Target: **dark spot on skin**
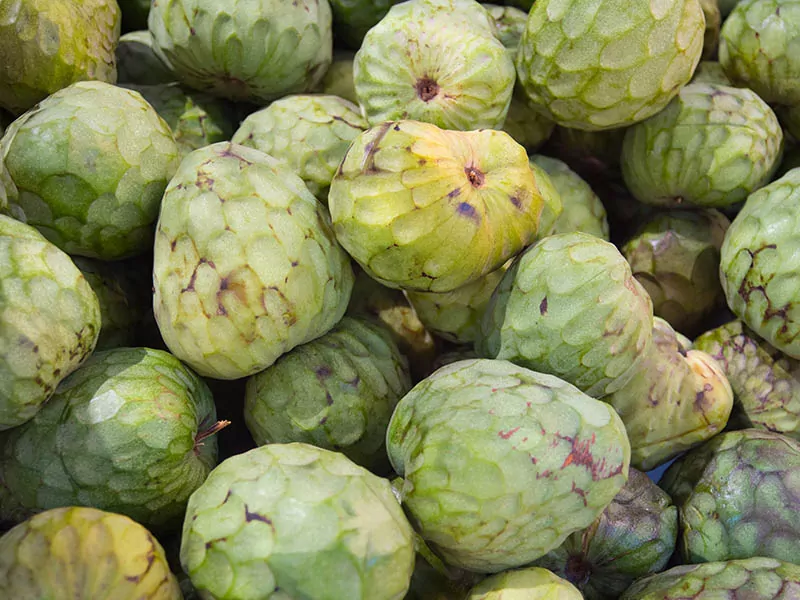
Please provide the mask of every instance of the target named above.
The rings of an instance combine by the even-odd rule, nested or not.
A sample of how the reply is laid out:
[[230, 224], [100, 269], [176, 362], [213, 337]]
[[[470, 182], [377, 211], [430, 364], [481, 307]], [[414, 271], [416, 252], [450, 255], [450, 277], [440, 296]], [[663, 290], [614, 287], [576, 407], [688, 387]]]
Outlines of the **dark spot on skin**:
[[328, 417], [327, 416], [320, 419], [319, 424], [320, 426], [324, 425], [327, 421]]
[[706, 394], [713, 391], [713, 386], [709, 383], [705, 383], [702, 390], [696, 393], [694, 404], [697, 409], [704, 413], [711, 408], [711, 404], [706, 397]]
[[292, 207], [287, 207], [287, 209], [286, 209], [288, 214], [291, 215], [293, 214], [291, 208]]
[[425, 75], [417, 81], [415, 87], [418, 97], [425, 102], [429, 102], [435, 98], [439, 94], [440, 88], [437, 82], [435, 81], [427, 75]]
[[205, 544], [205, 548], [206, 550], [210, 550], [213, 546], [213, 543], [211, 542], [206, 542]]
[[224, 306], [220, 303], [218, 303], [217, 312], [216, 311], [217, 316], [226, 316], [228, 315], [227, 311]]
[[422, 158], [421, 158], [419, 159], [418, 160], [418, 165], [420, 166], [424, 166], [426, 163], [427, 162], [426, 159]]
[[227, 290], [229, 285], [229, 277], [225, 277], [221, 279], [220, 284], [220, 290]]
[[294, 260], [291, 262], [291, 266], [293, 267], [297, 267], [299, 264], [299, 262]]
[[190, 29], [190, 35], [194, 36], [195, 34], [196, 36], [196, 31], [192, 26]]
[[548, 302], [547, 297], [544, 297], [540, 304], [539, 309], [541, 315], [543, 316], [547, 314], [548, 306]]
[[53, 372], [53, 376], [56, 377], [60, 376], [61, 372], [61, 370], [59, 369], [55, 369]]
[[327, 366], [323, 365], [315, 369], [316, 376], [320, 379], [324, 379], [332, 375], [332, 370]]
[[392, 124], [391, 122], [385, 122], [380, 127], [374, 138], [365, 146], [364, 153], [362, 171], [365, 172], [379, 172], [379, 169], [375, 165], [375, 153], [376, 155], [380, 143], [387, 133]]
[[480, 217], [474, 207], [470, 203], [462, 202], [458, 204], [457, 210], [460, 214], [469, 218], [476, 221], [480, 221]]
[[273, 525], [271, 520], [264, 516], [257, 513], [251, 513], [247, 505], [245, 505], [245, 518], [246, 522], [250, 522], [257, 521], [265, 523], [271, 526]]
[[579, 555], [570, 555], [565, 565], [565, 578], [580, 589], [584, 587], [589, 580], [592, 572], [591, 564], [585, 560], [583, 556]]
[[172, 240], [170, 244], [170, 247], [173, 252], [176, 248], [177, 244], [177, 240]]
[[34, 353], [38, 353], [39, 351], [39, 347], [38, 345], [34, 345], [33, 349], [32, 349]]
[[357, 388], [360, 383], [360, 377], [357, 375], [354, 379], [348, 382], [349, 385], [355, 388]]
[[498, 436], [505, 440], [507, 440], [515, 433], [520, 429], [520, 427], [516, 427], [503, 432], [502, 430], [498, 432]]
[[448, 193], [448, 197], [451, 198], [457, 197], [461, 193], [461, 189], [459, 188], [455, 188]]
[[515, 196], [511, 196], [510, 199], [511, 203], [518, 209], [522, 209], [522, 204], [520, 199]]
[[229, 490], [226, 495], [225, 499], [223, 500], [223, 504], [227, 502], [231, 497], [232, 496], [232, 492], [233, 491]]
[[573, 480], [571, 491], [577, 494], [582, 498], [585, 507], [587, 505], [586, 495], [585, 491], [581, 488], [577, 487], [574, 481]]
[[394, 130], [396, 131], [400, 131], [400, 127], [399, 124], [395, 124], [393, 127]]
[[329, 406], [333, 405], [333, 399], [330, 393], [326, 391], [326, 402]]
[[478, 169], [473, 166], [467, 166], [464, 170], [466, 174], [470, 184], [475, 188], [481, 187], [485, 181], [485, 177], [483, 173]]

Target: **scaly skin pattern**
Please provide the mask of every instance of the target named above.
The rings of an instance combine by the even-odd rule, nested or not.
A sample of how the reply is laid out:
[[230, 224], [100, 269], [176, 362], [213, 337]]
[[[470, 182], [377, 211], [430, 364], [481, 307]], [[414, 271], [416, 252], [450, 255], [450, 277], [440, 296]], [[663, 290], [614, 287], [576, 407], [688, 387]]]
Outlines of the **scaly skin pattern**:
[[166, 191], [160, 213], [154, 250], [154, 311], [162, 336], [170, 351], [202, 375], [222, 379], [238, 379], [268, 368], [280, 355], [327, 332], [343, 317], [354, 281], [348, 256], [336, 242], [326, 209], [310, 193], [301, 179], [273, 158], [257, 150], [230, 143], [218, 143], [193, 152], [185, 158]]
[[601, 201], [588, 184], [565, 163], [560, 160], [541, 155], [534, 155], [529, 159], [532, 163], [541, 168], [546, 172], [562, 201], [562, 212], [554, 224], [553, 234], [574, 232], [578, 231], [590, 234], [608, 242], [610, 234], [606, 211]]
[[133, 31], [120, 37], [116, 50], [116, 54], [118, 77], [117, 84], [154, 85], [175, 82], [176, 78], [167, 64], [154, 52], [152, 37], [148, 30], [142, 31]]
[[764, 557], [754, 557], [750, 559], [715, 562], [698, 565], [688, 565], [675, 567], [664, 572], [639, 580], [621, 596], [620, 600], [736, 600], [792, 600], [800, 596], [800, 566]]
[[695, 71], [690, 83], [704, 83], [724, 85], [732, 87], [732, 83], [725, 73], [719, 62], [715, 61], [701, 61]]
[[706, 318], [717, 308], [724, 305], [725, 299], [719, 280], [720, 249], [730, 222], [722, 213], [712, 209], [695, 211], [672, 210], [658, 213], [648, 220], [621, 249], [636, 278], [652, 298], [654, 315], [666, 320], [676, 329], [688, 335], [696, 334]]
[[89, 506], [126, 515], [147, 526], [163, 528], [179, 524], [189, 497], [216, 464], [217, 448], [215, 437], [207, 437], [217, 422], [212, 395], [204, 381], [168, 353], [144, 348], [120, 348], [95, 353], [83, 366], [62, 382], [55, 394], [32, 420], [8, 433], [0, 445], [0, 464], [6, 486], [25, 509], [36, 511], [65, 506]]
[[97, 297], [82, 274], [68, 256], [45, 239], [33, 228], [0, 214], [0, 430], [16, 427], [32, 418], [52, 394], [60, 382], [87, 359], [96, 346], [101, 327], [101, 313]]
[[148, 20], [148, 27], [158, 50], [173, 68], [174, 73], [185, 86], [237, 101], [248, 101], [262, 104], [291, 93], [299, 93], [313, 89], [323, 77], [332, 57], [331, 9], [328, 0], [296, 0], [288, 4], [277, 0], [257, 0], [246, 2], [221, 3], [216, 0], [153, 0]]
[[587, 600], [616, 600], [637, 579], [660, 571], [665, 567], [675, 548], [678, 524], [678, 511], [667, 494], [645, 474], [631, 467], [627, 483], [600, 516], [586, 529], [571, 534], [561, 546], [536, 561], [536, 565], [547, 569], [575, 585]]
[[342, 453], [355, 462], [374, 472], [386, 472], [388, 465], [385, 447], [385, 433], [395, 405], [412, 388], [407, 359], [400, 353], [389, 332], [380, 323], [362, 318], [344, 317], [333, 329], [323, 336], [296, 348], [284, 355], [272, 366], [250, 378], [246, 383], [244, 416], [246, 424], [257, 444], [303, 442]]
[[447, 292], [469, 283], [499, 268], [543, 232], [543, 221], [553, 221], [561, 211], [560, 199], [543, 193], [541, 180], [531, 171], [525, 150], [504, 132], [489, 130], [469, 132], [449, 131], [418, 121], [385, 122], [368, 130], [353, 140], [332, 182], [328, 200], [337, 239], [370, 276], [386, 286], [417, 291]]
[[0, 595], [4, 598], [33, 598], [46, 600], [182, 600], [177, 578], [171, 573], [162, 545], [144, 527], [124, 516], [86, 507], [56, 508], [37, 515], [12, 529], [0, 538]]
[[683, 88], [662, 112], [626, 130], [621, 159], [622, 171], [626, 185], [638, 200], [644, 203], [675, 208], [683, 204], [704, 207], [727, 207], [742, 201], [752, 192], [768, 182], [778, 166], [783, 148], [783, 132], [775, 114], [769, 106], [751, 90], [706, 83], [692, 83]]
[[731, 421], [746, 428], [754, 427], [784, 434], [800, 440], [800, 362], [785, 355], [760, 338], [738, 319], [701, 335], [693, 343], [694, 348], [709, 353], [723, 369], [735, 394], [734, 412]]
[[359, 107], [348, 101], [335, 96], [314, 94], [287, 96], [248, 116], [231, 138], [232, 142], [260, 150], [277, 159], [282, 164], [290, 168], [302, 178], [311, 192], [326, 205], [330, 183], [352, 140], [368, 128], [367, 122], [361, 115]]
[[670, 466], [660, 482], [661, 487], [670, 494], [679, 510], [680, 522], [679, 547], [684, 562], [697, 563], [762, 556], [797, 563], [800, 558], [800, 515], [798, 498], [800, 494], [800, 442], [776, 433], [755, 429], [747, 429], [720, 434], [682, 457]]
[[78, 82], [50, 96], [13, 123], [0, 141], [0, 155], [18, 189], [18, 197], [11, 202], [11, 214], [36, 228], [66, 253], [110, 260], [116, 260], [142, 254], [150, 248], [153, 240], [153, 228], [163, 193], [179, 162], [178, 149], [168, 125], [138, 93], [102, 82]]
[[741, 0], [722, 25], [719, 52], [719, 59], [726, 73], [735, 83], [751, 89], [767, 102], [787, 106], [800, 104], [800, 2], [796, 0]]
[[377, 477], [340, 454], [301, 443], [266, 445], [223, 461], [190, 500], [184, 524], [180, 562], [201, 594], [217, 600], [284, 600], [294, 598], [313, 600], [402, 600], [408, 588], [414, 564], [413, 532], [387, 480]]
[[719, 364], [709, 355], [698, 350], [689, 350], [690, 342], [678, 335], [666, 321], [656, 317], [653, 321], [653, 343], [633, 378], [622, 388], [604, 399], [613, 406], [624, 422], [631, 442], [632, 455], [631, 464], [644, 471], [650, 470], [686, 450], [712, 437], [722, 431], [728, 420], [733, 406], [733, 391]]
[[634, 376], [651, 344], [652, 303], [644, 289], [633, 277], [629, 266], [615, 246], [590, 234], [575, 232], [546, 237], [517, 258], [496, 289], [484, 313], [475, 347], [479, 355], [488, 358], [504, 359], [528, 368], [558, 376], [592, 396], [599, 398], [618, 390]]
[[496, 33], [497, 37], [503, 45], [511, 53], [512, 58], [515, 56], [527, 22], [527, 12], [521, 10], [512, 6], [503, 6], [492, 4], [483, 3], [483, 6], [487, 11], [493, 20], [496, 28]]
[[569, 582], [542, 568], [530, 567], [525, 569], [513, 570], [488, 577], [470, 591], [465, 600], [583, 600], [581, 593]]
[[537, 0], [530, 11], [516, 63], [519, 80], [540, 112], [562, 126], [588, 130], [613, 129], [641, 121], [661, 111], [688, 81], [701, 57], [705, 23], [699, 0], [667, 0], [660, 2], [628, 2], [624, 0], [604, 0], [588, 3], [583, 0]]
[[374, 126], [384, 121], [406, 119], [427, 122], [443, 128], [468, 131], [502, 126], [509, 108], [515, 80], [513, 59], [497, 37], [493, 19], [481, 5], [473, 0], [411, 0], [392, 7], [384, 18], [367, 33], [354, 61], [354, 82], [359, 102], [369, 123]]
[[21, 114], [49, 95], [78, 81], [93, 80], [115, 83], [117, 78], [115, 51], [120, 32], [120, 10], [117, 3], [104, 0], [10, 0], [0, 5], [0, 64], [0, 107], [16, 114]]
[[793, 358], [800, 359], [800, 275], [797, 271], [795, 257], [799, 234], [797, 225], [800, 203], [800, 170], [795, 169], [751, 195], [728, 229], [721, 249], [720, 278], [729, 308], [747, 325], [773, 346]]
[[400, 489], [405, 507], [420, 535], [447, 564], [477, 572], [493, 573], [524, 565], [559, 546], [569, 534], [589, 526], [614, 498], [627, 480], [631, 450], [622, 422], [610, 406], [588, 396], [556, 377], [537, 373], [505, 361], [478, 359], [457, 362], [443, 367], [415, 386], [397, 405], [387, 432], [387, 449], [392, 466], [403, 479]]

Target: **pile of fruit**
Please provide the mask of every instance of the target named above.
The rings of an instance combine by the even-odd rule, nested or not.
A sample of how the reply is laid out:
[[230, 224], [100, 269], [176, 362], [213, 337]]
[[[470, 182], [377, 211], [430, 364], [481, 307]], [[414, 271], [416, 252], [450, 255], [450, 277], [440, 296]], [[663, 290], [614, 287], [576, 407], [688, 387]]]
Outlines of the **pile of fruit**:
[[720, 600], [800, 600], [800, 0], [509, 0], [505, 6], [456, 0], [1, 0], [0, 25], [0, 598], [12, 600]]

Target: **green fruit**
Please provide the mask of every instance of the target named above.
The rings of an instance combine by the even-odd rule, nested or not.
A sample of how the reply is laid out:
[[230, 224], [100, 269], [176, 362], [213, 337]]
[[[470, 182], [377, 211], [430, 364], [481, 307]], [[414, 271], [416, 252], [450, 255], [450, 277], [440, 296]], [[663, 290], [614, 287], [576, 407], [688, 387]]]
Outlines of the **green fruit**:
[[507, 571], [487, 578], [471, 590], [466, 600], [499, 600], [519, 598], [521, 600], [582, 600], [583, 596], [571, 583], [542, 568], [534, 567], [524, 569]]
[[750, 559], [725, 561], [695, 565], [678, 566], [659, 574], [639, 580], [627, 590], [619, 600], [717, 600], [721, 598], [729, 598], [755, 600], [787, 600], [796, 594], [800, 584], [800, 566], [768, 558], [755, 557]]
[[345, 317], [326, 334], [285, 354], [272, 366], [248, 379], [245, 395], [244, 419], [257, 444], [303, 442], [342, 453], [356, 463], [375, 472], [387, 471], [388, 463], [385, 448], [385, 435], [391, 415], [398, 401], [411, 387], [407, 359], [400, 353], [389, 332], [381, 325], [370, 320]]
[[93, 80], [115, 83], [117, 76], [114, 53], [120, 35], [120, 12], [117, 2], [108, 0], [14, 0], [0, 4], [0, 107], [16, 114], [21, 114], [49, 95], [78, 81]]
[[695, 71], [690, 83], [703, 83], [728, 86], [733, 87], [732, 83], [725, 73], [720, 63], [715, 61], [701, 61]]
[[699, 0], [705, 19], [705, 32], [702, 59], [706, 60], [713, 59], [717, 54], [719, 42], [721, 21], [722, 21], [718, 0]]
[[353, 67], [354, 53], [336, 50], [334, 53], [332, 62], [319, 86], [318, 92], [328, 95], [334, 95], [349, 101], [357, 105], [358, 101], [353, 80]]
[[227, 423], [217, 423], [212, 395], [205, 382], [167, 352], [142, 348], [120, 348], [95, 353], [83, 366], [62, 382], [53, 396], [31, 421], [10, 431], [2, 440], [0, 461], [6, 486], [27, 510], [36, 511], [65, 506], [88, 506], [126, 515], [149, 527], [168, 528], [180, 523], [189, 497], [203, 482], [217, 461], [217, 445], [213, 434]]
[[440, 369], [413, 388], [398, 404], [388, 428], [387, 448], [392, 466], [402, 478], [401, 497], [417, 531], [447, 564], [479, 572], [497, 572], [529, 563], [560, 545], [568, 535], [589, 525], [609, 504], [627, 480], [630, 448], [623, 424], [610, 405], [592, 399], [564, 381], [502, 361], [479, 359], [456, 362]]
[[797, 315], [800, 299], [800, 275], [797, 271], [795, 259], [798, 234], [796, 222], [800, 213], [800, 169], [794, 169], [781, 178], [751, 195], [728, 229], [721, 250], [720, 277], [729, 307], [743, 321], [770, 344], [793, 358], [800, 359], [800, 319]]
[[800, 3], [796, 0], [742, 0], [737, 4], [723, 24], [719, 50], [719, 59], [728, 77], [734, 82], [750, 88], [766, 102], [785, 105], [795, 105], [800, 103]]
[[689, 80], [701, 57], [705, 20], [698, 0], [665, 0], [659, 3], [598, 0], [587, 5], [581, 0], [537, 0], [530, 11], [517, 59], [518, 77], [530, 99], [541, 113], [562, 126], [588, 130], [613, 129], [641, 121], [661, 111]]
[[521, 254], [504, 276], [484, 313], [476, 348], [480, 356], [508, 360], [525, 367], [560, 377], [592, 396], [601, 397], [618, 390], [635, 375], [651, 343], [652, 303], [646, 292], [633, 277], [629, 266], [615, 246], [592, 235], [578, 232], [547, 237]]
[[755, 557], [767, 557], [797, 563], [800, 558], [800, 487], [797, 476], [800, 465], [800, 442], [776, 433], [753, 429], [722, 433], [673, 463], [659, 483], [672, 497], [680, 512], [680, 528], [679, 547], [685, 562], [696, 563]]
[[154, 226], [164, 189], [178, 166], [178, 149], [168, 126], [140, 94], [102, 82], [78, 82], [50, 96], [13, 123], [0, 142], [0, 155], [18, 189], [18, 197], [12, 201], [11, 214], [36, 228], [53, 243], [70, 254], [113, 260], [142, 254], [152, 246]]
[[379, 23], [393, 5], [398, 3], [402, 0], [330, 0], [330, 4], [333, 15], [333, 27], [337, 41], [342, 41], [348, 47], [356, 49], [361, 45], [364, 37], [370, 29]]
[[766, 184], [778, 166], [783, 146], [783, 134], [777, 118], [771, 108], [751, 90], [715, 84], [693, 83], [683, 88], [678, 95], [662, 112], [627, 130], [622, 151], [622, 170], [626, 184], [637, 199], [644, 203], [672, 207], [687, 204], [704, 207], [726, 207], [745, 200], [748, 194]]
[[675, 548], [678, 524], [678, 513], [669, 496], [641, 472], [631, 468], [627, 483], [599, 517], [586, 529], [571, 534], [561, 546], [536, 561], [536, 565], [548, 569], [576, 586], [587, 600], [616, 600], [636, 579], [663, 570]]
[[548, 150], [578, 173], [584, 175], [607, 178], [619, 171], [621, 151], [625, 133], [628, 128], [621, 128], [599, 131], [587, 131], [556, 126], [548, 142]]
[[469, 131], [484, 128], [500, 128], [505, 120], [514, 87], [515, 76], [513, 60], [497, 37], [494, 22], [487, 10], [474, 0], [410, 0], [392, 7], [384, 18], [367, 33], [354, 61], [354, 83], [359, 102], [370, 125], [377, 125], [385, 121], [407, 119], [431, 123], [443, 128]]
[[231, 138], [233, 142], [263, 151], [276, 159], [301, 177], [311, 192], [321, 201], [327, 204], [328, 188], [352, 140], [369, 127], [357, 106], [339, 97], [326, 95], [295, 95], [285, 97], [274, 102], [269, 106], [248, 116]]
[[408, 588], [415, 558], [412, 531], [387, 481], [375, 476], [342, 455], [305, 444], [269, 444], [222, 461], [189, 501], [181, 546], [181, 564], [202, 596], [222, 600], [242, 600], [256, 598], [301, 598], [311, 600], [401, 600]]
[[0, 538], [0, 596], [11, 599], [84, 600], [108, 599], [121, 600], [180, 600], [182, 596], [177, 580], [170, 571], [162, 546], [145, 528], [127, 517], [90, 508], [70, 507], [54, 509], [35, 516], [12, 529]]
[[521, 10], [512, 6], [502, 6], [484, 3], [483, 6], [487, 11], [494, 22], [496, 30], [496, 36], [511, 55], [514, 59], [527, 22], [527, 12]]
[[53, 393], [60, 382], [86, 360], [95, 348], [101, 325], [101, 315], [97, 297], [84, 277], [68, 256], [45, 239], [34, 228], [0, 214], [0, 430], [18, 426], [32, 418]]
[[156, 233], [154, 265], [154, 311], [162, 336], [170, 351], [202, 375], [222, 379], [239, 379], [269, 367], [280, 355], [327, 332], [343, 317], [354, 281], [348, 257], [336, 243], [327, 212], [295, 174], [261, 151], [229, 143], [219, 143], [197, 150], [185, 157], [165, 193]]
[[154, 50], [152, 37], [149, 31], [133, 31], [121, 36], [116, 51], [118, 78], [118, 84], [153, 85], [176, 82], [176, 78], [170, 67]]
[[385, 122], [366, 131], [353, 141], [332, 181], [328, 200], [337, 239], [370, 276], [387, 286], [418, 291], [447, 292], [476, 280], [499, 267], [543, 232], [561, 211], [560, 199], [542, 194], [541, 181], [529, 168], [526, 151], [505, 133], [492, 130], [465, 132], [441, 130], [434, 125], [415, 121]]
[[517, 85], [514, 90], [508, 112], [502, 128], [507, 133], [518, 143], [524, 147], [530, 152], [534, 152], [544, 144], [550, 137], [555, 128], [555, 124], [537, 112], [528, 99], [521, 87]]
[[608, 241], [610, 234], [606, 211], [601, 201], [588, 184], [576, 173], [560, 160], [541, 155], [534, 155], [529, 158], [532, 163], [543, 169], [547, 174], [561, 199], [563, 209], [561, 214], [555, 222], [552, 234], [579, 232], [587, 233]]
[[331, 11], [328, 0], [298, 0], [288, 3], [277, 0], [261, 0], [221, 3], [214, 0], [154, 0], [150, 11], [148, 25], [157, 49], [166, 59], [180, 82], [189, 87], [232, 100], [263, 103], [291, 93], [299, 93], [313, 89], [323, 76], [331, 61], [332, 50]]

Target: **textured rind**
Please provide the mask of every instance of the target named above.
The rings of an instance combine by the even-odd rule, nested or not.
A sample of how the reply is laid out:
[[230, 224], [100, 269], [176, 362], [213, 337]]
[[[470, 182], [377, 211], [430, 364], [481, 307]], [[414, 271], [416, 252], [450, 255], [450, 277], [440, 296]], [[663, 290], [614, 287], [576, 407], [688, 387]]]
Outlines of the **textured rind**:
[[540, 148], [550, 137], [555, 127], [555, 123], [538, 113], [531, 105], [524, 92], [519, 85], [515, 85], [509, 109], [502, 129], [511, 136], [518, 143], [525, 147], [529, 152], [533, 152]]
[[797, 563], [800, 559], [800, 513], [798, 509], [800, 490], [800, 442], [776, 433], [755, 429], [747, 429], [720, 434], [673, 463], [661, 479], [660, 484], [672, 497], [680, 516], [679, 550], [685, 562], [698, 563], [762, 556]]
[[754, 557], [749, 559], [707, 563], [699, 565], [677, 566], [658, 574], [637, 581], [621, 596], [619, 600], [715, 600], [722, 598], [733, 600], [791, 600], [800, 596], [800, 566], [768, 558]]
[[333, 16], [333, 27], [337, 42], [343, 42], [346, 46], [358, 49], [362, 43], [364, 35], [384, 17], [392, 6], [403, 0], [329, 0]]
[[766, 184], [778, 167], [783, 147], [783, 132], [775, 114], [769, 106], [751, 90], [706, 83], [693, 83], [684, 87], [665, 109], [658, 114], [628, 129], [626, 133], [621, 156], [622, 171], [626, 185], [638, 200], [650, 204], [674, 207], [683, 203], [704, 207], [726, 207], [745, 200], [747, 195]]
[[145, 30], [129, 32], [120, 37], [116, 50], [116, 55], [118, 76], [117, 84], [154, 85], [175, 82], [176, 78], [168, 64], [154, 51], [151, 33]]
[[540, 112], [562, 126], [588, 130], [612, 129], [643, 120], [662, 110], [683, 85], [687, 83], [701, 57], [705, 20], [698, 0], [665, 0], [661, 2], [625, 2], [621, 0], [599, 0], [588, 5], [582, 0], [537, 0], [530, 11], [526, 29], [521, 42], [516, 64], [519, 80]]
[[180, 82], [190, 87], [233, 100], [263, 103], [290, 93], [299, 93], [315, 88], [331, 62], [332, 52], [331, 11], [328, 0], [297, 0], [287, 3], [277, 0], [257, 0], [221, 3], [214, 0], [154, 0], [147, 21], [156, 46], [172, 67]]
[[740, 321], [736, 320], [707, 332], [695, 339], [693, 347], [708, 353], [716, 360], [726, 374], [735, 395], [734, 413], [730, 420], [746, 428], [759, 428], [784, 434], [800, 440], [800, 362], [785, 355], [760, 338]]
[[705, 30], [702, 57], [703, 60], [714, 59], [717, 55], [722, 17], [720, 11], [718, 0], [699, 0], [705, 19]]
[[511, 53], [512, 58], [515, 56], [527, 22], [527, 12], [511, 6], [505, 6], [483, 3], [483, 6], [487, 11], [493, 20], [496, 28], [496, 36], [503, 45]]
[[324, 94], [338, 96], [355, 104], [358, 105], [358, 101], [353, 80], [353, 69], [354, 53], [337, 50], [334, 54], [332, 63], [318, 87], [318, 91]]
[[733, 391], [719, 364], [709, 354], [689, 348], [690, 342], [675, 332], [667, 322], [657, 317], [653, 321], [653, 343], [633, 378], [623, 387], [606, 398], [624, 421], [631, 443], [631, 465], [646, 472], [721, 432], [729, 419], [733, 403]]
[[606, 211], [602, 203], [587, 182], [560, 160], [541, 155], [532, 155], [530, 161], [546, 171], [562, 202], [562, 212], [554, 224], [553, 234], [577, 232], [588, 233], [608, 242], [610, 234]]
[[18, 426], [32, 418], [52, 394], [60, 382], [86, 360], [95, 348], [101, 326], [101, 315], [97, 297], [84, 277], [68, 256], [41, 236], [34, 228], [0, 214], [0, 430]]
[[465, 600], [512, 600], [516, 598], [520, 600], [583, 600], [581, 593], [569, 582], [559, 577], [546, 569], [535, 567], [530, 567], [523, 569], [509, 571], [488, 577], [470, 591]]
[[716, 61], [704, 60], [699, 63], [694, 73], [690, 83], [702, 83], [723, 85], [733, 87], [732, 83], [725, 73], [720, 63]]
[[[481, 5], [473, 0], [411, 0], [392, 7], [384, 18], [368, 32], [354, 59], [354, 83], [359, 102], [369, 123], [373, 125], [389, 120], [408, 119], [431, 123], [443, 128], [469, 131], [484, 128], [501, 128], [507, 114], [516, 76], [512, 58], [497, 37], [493, 19]], [[419, 95], [418, 83], [428, 77], [439, 86], [430, 99]]]
[[637, 579], [663, 570], [674, 551], [678, 527], [678, 511], [667, 494], [645, 474], [631, 467], [627, 483], [603, 512], [588, 528], [571, 534], [561, 546], [536, 561], [536, 565], [547, 569], [575, 585], [587, 600], [616, 600]]
[[622, 253], [631, 266], [634, 275], [652, 298], [654, 315], [665, 319], [674, 328], [688, 335], [695, 335], [711, 312], [724, 304], [725, 299], [719, 280], [720, 249], [730, 222], [722, 213], [712, 209], [693, 211], [674, 210], [658, 213], [642, 225], [635, 235], [621, 247]]
[[796, 256], [800, 235], [800, 169], [795, 169], [751, 195], [728, 229], [721, 249], [720, 278], [728, 304], [732, 311], [760, 336], [777, 348], [793, 358], [800, 359], [800, 275], [796, 268]]
[[431, 547], [448, 564], [474, 571], [493, 573], [527, 564], [558, 546], [570, 534], [589, 525], [615, 497], [628, 478], [630, 447], [622, 422], [609, 405], [593, 399], [556, 377], [537, 373], [505, 361], [478, 359], [456, 362], [442, 368], [415, 386], [398, 404], [387, 431], [387, 448], [392, 466], [403, 478], [400, 495], [416, 529]]
[[0, 155], [18, 189], [18, 197], [10, 206], [11, 215], [35, 227], [52, 242], [69, 254], [114, 260], [142, 254], [152, 246], [154, 226], [163, 192], [179, 163], [178, 149], [168, 125], [138, 93], [99, 81], [76, 83], [51, 95], [13, 123], [0, 141]]
[[795, 105], [800, 103], [800, 3], [796, 0], [741, 0], [722, 25], [719, 52], [720, 63], [731, 80], [751, 89], [766, 102], [785, 105]]
[[154, 265], [154, 310], [161, 334], [170, 351], [202, 375], [223, 379], [238, 379], [268, 368], [280, 355], [327, 332], [343, 317], [353, 285], [353, 274], [348, 257], [335, 240], [326, 209], [310, 193], [301, 179], [273, 158], [257, 150], [222, 141], [187, 155], [168, 187], [163, 200], [156, 234]]
[[66, 506], [88, 506], [126, 515], [148, 527], [170, 527], [180, 523], [189, 497], [217, 463], [217, 445], [214, 437], [208, 437], [196, 446], [197, 435], [217, 422], [212, 394], [204, 381], [167, 352], [143, 348], [119, 348], [95, 353], [84, 365], [63, 381], [56, 392], [31, 421], [8, 432], [1, 442], [0, 458], [5, 484], [22, 506], [32, 512]]
[[561, 210], [560, 200], [544, 193], [541, 180], [531, 171], [525, 150], [506, 133], [492, 130], [466, 132], [442, 130], [431, 124], [414, 121], [385, 122], [368, 130], [354, 139], [332, 182], [328, 200], [337, 240], [370, 276], [386, 286], [418, 291], [447, 292], [467, 284], [498, 268], [543, 232], [544, 220], [555, 219]]
[[482, 319], [476, 350], [482, 357], [504, 359], [525, 367], [560, 377], [592, 396], [601, 397], [618, 390], [634, 376], [651, 344], [652, 302], [643, 288], [633, 277], [629, 266], [615, 246], [590, 234], [577, 232], [546, 237], [519, 256], [496, 289]]
[[588, 131], [557, 126], [553, 130], [548, 142], [548, 150], [554, 153], [555, 157], [563, 161], [579, 173], [603, 177], [607, 176], [609, 172], [619, 172], [621, 150], [626, 130], [626, 127], [600, 131]]
[[7, 532], [0, 540], [0, 596], [11, 599], [112, 598], [116, 600], [181, 600], [182, 596], [177, 580], [171, 572], [162, 546], [145, 528], [125, 516], [83, 507], [56, 508], [35, 516]]
[[334, 600], [401, 600], [407, 591], [414, 564], [413, 532], [387, 481], [375, 476], [342, 455], [304, 444], [269, 444], [223, 461], [190, 500], [184, 525], [181, 549], [181, 564], [200, 593], [218, 600], [248, 600], [252, 598], [299, 598]]
[[385, 433], [395, 405], [411, 388], [407, 359], [400, 353], [389, 332], [381, 324], [364, 318], [344, 317], [333, 329], [323, 336], [296, 348], [283, 356], [274, 364], [246, 381], [244, 418], [256, 444], [302, 442], [342, 453], [356, 463], [375, 472], [385, 472], [388, 465], [385, 447]]
[[106, 0], [11, 0], [0, 4], [0, 78], [0, 107], [16, 114], [21, 114], [49, 95], [78, 81], [93, 80], [115, 83], [117, 77], [115, 51], [120, 32], [120, 11], [117, 3]]
[[369, 126], [361, 114], [359, 107], [345, 99], [329, 95], [293, 95], [287, 96], [248, 116], [232, 136], [232, 142], [260, 150], [275, 158], [300, 176], [310, 191], [322, 202], [327, 203], [329, 185], [352, 141]]

